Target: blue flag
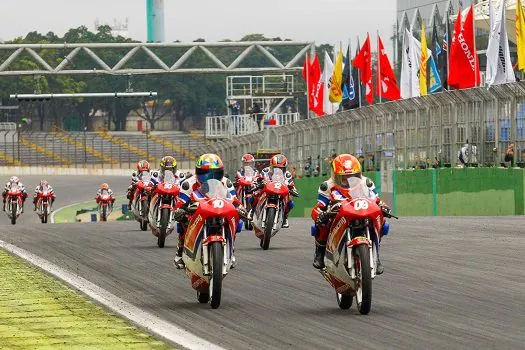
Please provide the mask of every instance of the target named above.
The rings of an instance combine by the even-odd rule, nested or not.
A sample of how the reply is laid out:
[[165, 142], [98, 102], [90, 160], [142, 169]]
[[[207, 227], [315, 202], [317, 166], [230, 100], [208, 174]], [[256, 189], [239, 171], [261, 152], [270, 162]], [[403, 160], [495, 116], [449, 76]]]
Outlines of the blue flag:
[[433, 93], [441, 90], [442, 88], [442, 84], [440, 75], [438, 70], [433, 56], [430, 56], [430, 72], [429, 85], [429, 89], [430, 93]]

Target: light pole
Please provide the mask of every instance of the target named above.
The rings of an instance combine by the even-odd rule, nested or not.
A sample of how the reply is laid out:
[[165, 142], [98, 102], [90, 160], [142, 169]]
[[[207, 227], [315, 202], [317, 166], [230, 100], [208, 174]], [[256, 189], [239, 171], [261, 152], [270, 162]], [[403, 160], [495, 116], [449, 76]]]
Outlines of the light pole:
[[84, 167], [87, 168], [87, 137], [86, 133], [87, 129], [87, 126], [84, 126], [83, 132], [84, 134]]

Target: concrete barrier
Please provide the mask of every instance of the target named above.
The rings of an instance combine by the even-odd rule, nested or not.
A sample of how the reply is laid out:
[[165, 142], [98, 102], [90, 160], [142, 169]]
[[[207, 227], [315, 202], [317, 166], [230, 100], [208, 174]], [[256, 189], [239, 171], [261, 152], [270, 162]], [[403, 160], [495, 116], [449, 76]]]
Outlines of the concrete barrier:
[[[47, 176], [56, 175], [67, 175], [90, 176], [130, 176], [133, 170], [134, 169], [116, 169], [86, 168], [51, 167], [36, 167], [6, 166], [0, 166], [0, 175], [49, 175]], [[181, 171], [186, 172], [186, 169], [181, 169]]]

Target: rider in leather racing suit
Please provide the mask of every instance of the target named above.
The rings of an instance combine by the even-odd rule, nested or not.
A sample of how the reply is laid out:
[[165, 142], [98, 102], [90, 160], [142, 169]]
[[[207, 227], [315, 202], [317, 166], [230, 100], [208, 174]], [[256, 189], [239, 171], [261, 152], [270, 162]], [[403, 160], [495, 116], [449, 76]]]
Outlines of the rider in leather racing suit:
[[100, 201], [100, 197], [102, 196], [102, 192], [105, 190], [110, 197], [111, 199], [111, 204], [113, 207], [116, 197], [115, 199], [114, 193], [110, 188], [108, 184], [106, 183], [102, 183], [97, 191], [95, 199], [98, 205]]
[[[242, 168], [238, 170], [235, 176], [234, 185], [236, 192], [239, 193], [240, 187], [239, 180], [245, 176], [245, 168], [250, 166], [253, 170], [253, 176], [252, 180], [255, 184], [261, 176], [255, 168], [255, 157], [251, 154], [247, 153], [242, 156], [241, 160], [242, 164]], [[251, 204], [253, 207], [254, 199], [254, 195], [248, 198], [251, 200]], [[240, 197], [239, 200], [243, 200]]]
[[[272, 157], [270, 161], [270, 167], [264, 168], [262, 171], [262, 180], [257, 187], [258, 190], [262, 189], [265, 185], [265, 181], [271, 181], [275, 169], [281, 169], [285, 177], [285, 181], [288, 186], [290, 195], [294, 197], [299, 197], [299, 194], [294, 184], [293, 178], [290, 172], [286, 170], [288, 162], [286, 157], [281, 154], [277, 154]], [[294, 201], [290, 199], [284, 213], [282, 228], [289, 228], [288, 216], [290, 211], [294, 206]], [[260, 196], [260, 192], [256, 192], [254, 195], [254, 202], [253, 207], [254, 209], [258, 202]], [[249, 218], [251, 221], [254, 210], [252, 208]]]
[[[327, 213], [330, 206], [338, 202], [332, 199], [331, 194], [335, 191], [338, 196], [342, 200], [347, 198], [343, 196], [344, 189], [348, 189], [348, 179], [351, 177], [357, 177], [365, 179], [370, 192], [370, 198], [375, 199], [382, 211], [385, 217], [391, 217], [391, 210], [378, 196], [375, 186], [371, 180], [362, 175], [361, 166], [357, 158], [349, 154], [341, 154], [332, 161], [331, 177], [319, 186], [318, 195], [318, 202], [312, 210], [311, 216], [314, 221], [312, 228], [312, 233], [315, 237], [316, 242], [315, 255], [313, 266], [318, 269], [325, 268], [324, 259], [326, 245], [332, 220]], [[382, 274], [384, 269], [379, 258], [379, 243], [377, 249], [377, 274]], [[387, 235], [389, 230], [389, 223], [383, 222], [381, 236]]]
[[136, 185], [141, 179], [141, 175], [145, 172], [150, 172], [150, 165], [148, 161], [144, 160], [140, 160], [136, 165], [137, 172], [133, 172], [131, 179], [131, 183], [127, 190], [128, 208], [130, 211], [132, 205], [133, 197]]
[[172, 172], [175, 176], [178, 181], [177, 182], [181, 181], [185, 178], [185, 174], [181, 171], [177, 169], [177, 162], [175, 158], [171, 156], [166, 156], [161, 159], [160, 164], [160, 169], [152, 172], [152, 177], [151, 179], [155, 187], [159, 183], [163, 181], [165, 173], [168, 170]]
[[[214, 154], [204, 154], [197, 160], [195, 168], [195, 175], [185, 179], [181, 184], [181, 189], [177, 203], [177, 209], [174, 213], [174, 218], [177, 222], [177, 230], [179, 234], [178, 250], [174, 260], [174, 264], [179, 270], [185, 267], [182, 256], [184, 245], [185, 232], [187, 227], [188, 219], [188, 213], [186, 209], [198, 198], [203, 198], [203, 194], [199, 192], [200, 186], [208, 181], [206, 180], [215, 179], [221, 181], [227, 189], [229, 195], [237, 209], [240, 217], [246, 218], [247, 214], [236, 195], [235, 189], [232, 182], [224, 176], [224, 166], [220, 157]], [[235, 258], [232, 254], [232, 269], [236, 264]], [[237, 232], [240, 232], [240, 227], [238, 227]]]
[[51, 201], [50, 203], [51, 209], [56, 198], [56, 196], [53, 189], [46, 180], [42, 180], [39, 184], [35, 189], [33, 198], [34, 210], [35, 212], [37, 209], [38, 196], [45, 188], [51, 195], [50, 199]]
[[3, 203], [3, 211], [5, 211], [6, 202], [7, 194], [13, 184], [17, 184], [19, 189], [22, 194], [22, 206], [21, 211], [23, 214], [24, 210], [24, 205], [25, 201], [27, 198], [27, 193], [24, 186], [20, 181], [18, 177], [16, 176], [12, 176], [6, 184], [2, 193]]

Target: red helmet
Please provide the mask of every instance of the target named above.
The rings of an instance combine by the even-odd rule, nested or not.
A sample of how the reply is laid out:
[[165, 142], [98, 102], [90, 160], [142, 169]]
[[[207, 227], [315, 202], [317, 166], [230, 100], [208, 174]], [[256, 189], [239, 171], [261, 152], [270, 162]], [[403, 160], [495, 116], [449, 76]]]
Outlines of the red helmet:
[[109, 189], [109, 185], [107, 183], [103, 183], [100, 185], [100, 189], [103, 190], [107, 190]]
[[358, 159], [352, 155], [348, 154], [342, 154], [336, 157], [335, 157], [332, 163], [331, 175], [333, 180], [336, 184], [345, 188], [349, 187], [348, 179], [351, 177], [357, 177], [361, 178], [361, 165]]
[[275, 168], [280, 168], [284, 171], [283, 172], [285, 171], [288, 164], [287, 159], [284, 155], [280, 154], [276, 154], [278, 155], [274, 155], [271, 159], [270, 164], [272, 170]]
[[40, 186], [43, 187], [47, 187], [48, 185], [48, 181], [44, 180], [41, 180], [40, 182]]
[[140, 160], [137, 164], [136, 167], [138, 172], [140, 173], [144, 171], [150, 171], [150, 165], [148, 161], [144, 160]]
[[243, 167], [248, 166], [252, 167], [252, 169], [255, 165], [255, 159], [253, 155], [248, 153], [246, 154], [244, 154], [241, 159]]

